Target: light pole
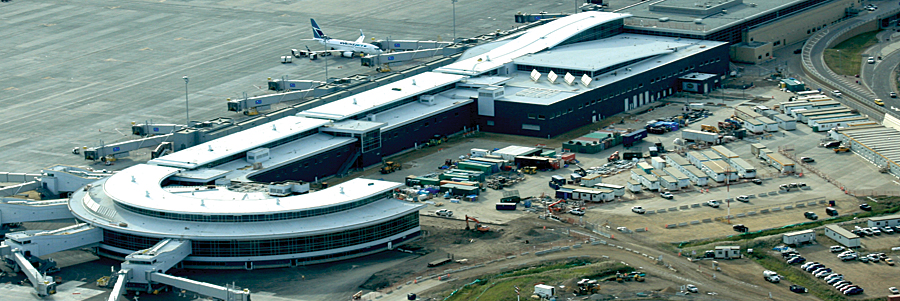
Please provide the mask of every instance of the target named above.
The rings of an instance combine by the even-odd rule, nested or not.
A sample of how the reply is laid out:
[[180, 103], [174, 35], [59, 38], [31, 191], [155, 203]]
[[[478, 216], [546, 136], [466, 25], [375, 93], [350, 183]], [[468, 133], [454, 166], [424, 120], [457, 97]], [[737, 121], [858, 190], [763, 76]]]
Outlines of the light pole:
[[186, 114], [186, 126], [190, 127], [189, 115], [189, 111], [188, 92], [188, 85], [189, 79], [187, 76], [183, 76], [183, 78], [185, 82], [185, 94]]
[[451, 0], [451, 1], [453, 8], [453, 40], [455, 43], [456, 33], [456, 21], [455, 6], [455, 2], [456, 4], [458, 0]]

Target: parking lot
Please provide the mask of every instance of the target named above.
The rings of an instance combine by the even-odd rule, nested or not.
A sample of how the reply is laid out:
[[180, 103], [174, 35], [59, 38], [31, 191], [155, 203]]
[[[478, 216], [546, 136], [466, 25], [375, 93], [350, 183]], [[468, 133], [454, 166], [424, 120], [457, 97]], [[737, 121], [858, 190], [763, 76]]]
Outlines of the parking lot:
[[[843, 261], [838, 258], [837, 253], [830, 252], [829, 247], [840, 244], [822, 235], [820, 230], [816, 238], [818, 243], [797, 248], [798, 252], [808, 261], [814, 261], [822, 264], [831, 269], [836, 273], [844, 275], [844, 279], [848, 280], [864, 289], [865, 293], [852, 297], [862, 299], [887, 295], [889, 287], [900, 287], [900, 279], [896, 276], [900, 269], [900, 265], [890, 266], [881, 261], [864, 263], [857, 260]], [[888, 240], [896, 243], [897, 235], [892, 236], [886, 236], [863, 238], [864, 245], [867, 241]], [[873, 252], [870, 248], [861, 248], [857, 253], [866, 254]], [[896, 254], [886, 253], [896, 262], [900, 259]]]

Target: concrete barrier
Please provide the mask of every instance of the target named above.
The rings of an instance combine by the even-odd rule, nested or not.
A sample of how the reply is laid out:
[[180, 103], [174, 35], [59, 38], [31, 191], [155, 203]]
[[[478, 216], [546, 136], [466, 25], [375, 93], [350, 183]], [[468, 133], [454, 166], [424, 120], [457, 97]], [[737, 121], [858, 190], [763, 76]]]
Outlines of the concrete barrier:
[[683, 205], [678, 207], [680, 208], [678, 209], [688, 209], [689, 207], [689, 205]]
[[531, 252], [523, 252], [519, 255], [522, 256], [524, 256], [529, 254]]
[[806, 206], [807, 205], [800, 203], [802, 204], [796, 204], [795, 207], [798, 208], [805, 208]]
[[701, 204], [691, 204], [692, 209], [693, 208], [697, 208], [701, 207]]
[[742, 213], [740, 213], [736, 215], [736, 217], [741, 218], [741, 217], [745, 217], [746, 215]]
[[506, 257], [508, 259], [513, 259], [517, 257], [515, 255], [511, 255]]
[[793, 209], [793, 206], [789, 205], [788, 206], [784, 206], [783, 208], [784, 210], [788, 210]]
[[724, 217], [726, 218], [724, 219], [733, 219], [736, 217], [732, 215], [728, 215]]
[[646, 232], [646, 229], [644, 228], [638, 228], [633, 231], [637, 232]]
[[673, 228], [675, 228], [678, 226], [675, 224], [669, 224], [665, 225], [665, 228], [669, 229]]
[[820, 205], [821, 204], [824, 204], [828, 201], [824, 200], [819, 200]]
[[580, 244], [576, 244], [572, 246], [573, 249], [577, 249], [582, 247], [582, 245]]
[[560, 251], [565, 251], [570, 249], [570, 247], [568, 246], [564, 246], [560, 248]]
[[702, 223], [699, 221], [694, 220], [696, 221], [691, 221], [690, 224], [694, 225]]
[[684, 222], [680, 223], [678, 223], [679, 228], [680, 227], [683, 227], [688, 225], [688, 223]]
[[778, 192], [776, 191], [771, 191], [773, 192], [768, 192], [768, 195], [778, 195]]
[[679, 209], [676, 207], [672, 207], [667, 209], [669, 210], [667, 211], [676, 211]]
[[806, 204], [809, 206], [813, 206], [817, 204], [817, 202], [813, 201]]
[[702, 222], [705, 223], [711, 223], [712, 221], [712, 219], [708, 218], [707, 219], [703, 219]]
[[772, 208], [771, 211], [773, 212], [777, 212], [782, 210], [782, 208], [780, 207], [775, 207], [777, 208]]
[[746, 214], [749, 216], [753, 216], [757, 214], [757, 212], [753, 211], [749, 212]]
[[730, 202], [734, 201], [734, 198], [727, 198], [723, 200], [726, 202]]
[[768, 213], [771, 211], [768, 209], [764, 209], [760, 210], [760, 213]]
[[752, 194], [746, 196], [748, 196], [748, 198], [753, 199], [751, 198], [756, 198], [756, 195]]
[[625, 248], [625, 251], [631, 252], [632, 250], [633, 249], [627, 248]]
[[667, 212], [666, 209], [660, 209], [655, 211], [658, 213], [663, 213]]
[[805, 187], [800, 187], [801, 190], [811, 190], [811, 186], [803, 186]]
[[765, 193], [761, 193], [756, 196], [762, 197], [765, 197], [769, 195]]

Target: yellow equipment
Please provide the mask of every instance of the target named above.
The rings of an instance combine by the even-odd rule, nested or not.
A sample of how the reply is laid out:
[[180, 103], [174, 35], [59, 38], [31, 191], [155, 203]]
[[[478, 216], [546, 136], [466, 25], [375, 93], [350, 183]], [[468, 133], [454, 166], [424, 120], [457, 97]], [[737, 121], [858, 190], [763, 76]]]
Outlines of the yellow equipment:
[[718, 133], [718, 129], [716, 127], [708, 125], [702, 124], [701, 125], [701, 131], [714, 133]]
[[386, 161], [382, 167], [380, 171], [382, 174], [386, 174], [391, 173], [398, 170], [402, 170], [402, 165], [398, 163], [391, 161]]
[[392, 71], [388, 64], [386, 63], [381, 66], [377, 67], [376, 70], [377, 72], [382, 73], [390, 72]]
[[833, 149], [835, 153], [848, 152], [851, 150], [847, 147], [843, 146], [839, 147], [838, 147], [834, 149]]
[[589, 295], [597, 293], [600, 291], [600, 286], [597, 280], [583, 279], [577, 282], [577, 287], [574, 293], [577, 295]]
[[527, 167], [523, 167], [522, 172], [526, 174], [536, 174], [537, 172], [537, 168], [534, 166], [525, 166]]

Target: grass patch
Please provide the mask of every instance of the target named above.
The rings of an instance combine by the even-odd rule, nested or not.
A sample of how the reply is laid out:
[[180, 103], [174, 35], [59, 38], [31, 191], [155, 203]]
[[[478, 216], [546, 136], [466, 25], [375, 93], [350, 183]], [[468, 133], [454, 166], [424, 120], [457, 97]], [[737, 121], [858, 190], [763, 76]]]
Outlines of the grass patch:
[[[620, 263], [608, 262], [571, 261], [550, 263], [489, 276], [475, 281], [455, 291], [448, 297], [444, 299], [448, 301], [471, 300], [502, 300], [512, 301], [516, 300], [515, 287], [519, 288], [523, 299], [527, 299], [533, 292], [533, 285], [542, 283], [555, 286], [571, 280], [585, 278], [598, 279], [613, 275], [617, 272], [632, 272], [634, 268]], [[563, 295], [566, 293], [558, 291], [557, 296]]]
[[760, 252], [755, 252], [748, 255], [751, 259], [765, 268], [776, 272], [792, 283], [806, 287], [810, 293], [822, 300], [829, 301], [847, 300], [846, 297], [829, 285], [800, 269], [787, 264], [779, 257], [773, 256], [770, 252], [762, 250], [769, 250], [773, 247], [773, 243], [769, 242], [759, 242], [753, 246], [755, 250], [761, 250]]
[[828, 224], [850, 221], [855, 218], [862, 219], [870, 217], [892, 214], [900, 211], [900, 198], [896, 197], [889, 197], [887, 198], [881, 198], [877, 203], [869, 202], [873, 210], [860, 212], [854, 215], [847, 215], [838, 217], [803, 223], [783, 226], [783, 227], [722, 237], [697, 240], [686, 242], [676, 243], [677, 248], [685, 249], [717, 242], [738, 241], [778, 234], [815, 228]]
[[844, 41], [832, 48], [826, 49], [823, 54], [826, 65], [837, 74], [850, 76], [854, 76], [860, 73], [862, 61], [861, 54], [869, 47], [877, 43], [876, 34], [880, 31], [870, 31], [850, 38]]

